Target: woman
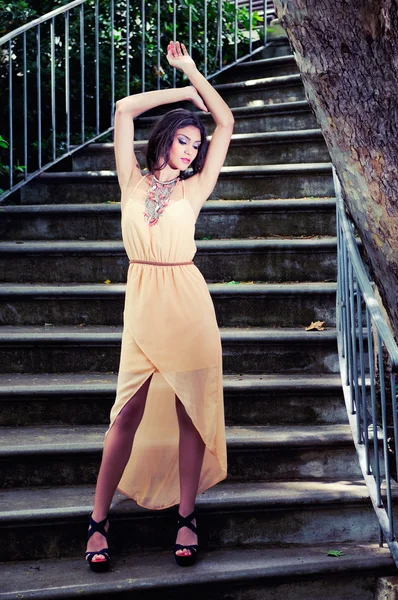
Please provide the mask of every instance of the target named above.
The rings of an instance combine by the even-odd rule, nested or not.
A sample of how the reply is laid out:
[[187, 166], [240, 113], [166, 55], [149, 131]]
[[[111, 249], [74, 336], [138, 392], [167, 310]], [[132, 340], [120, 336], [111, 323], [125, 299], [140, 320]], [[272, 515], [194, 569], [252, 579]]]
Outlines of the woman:
[[[204, 279], [192, 262], [196, 249], [194, 241], [195, 222], [204, 203], [213, 190], [227, 153], [234, 122], [230, 109], [210, 84], [199, 72], [183, 44], [170, 42], [167, 54], [168, 64], [183, 71], [193, 85], [184, 88], [155, 91], [129, 96], [117, 102], [115, 118], [115, 154], [121, 197], [123, 241], [130, 260], [126, 292], [122, 346], [116, 398], [106, 436], [90, 525], [86, 559], [94, 571], [108, 570], [109, 558], [106, 536], [109, 526], [107, 515], [116, 487], [143, 507], [160, 510], [179, 503], [176, 544], [174, 550], [177, 564], [183, 566], [195, 563], [198, 545], [194, 510], [196, 495], [226, 478], [226, 449], [222, 390], [221, 345], [213, 305]], [[133, 117], [158, 106], [189, 99], [198, 108], [212, 114], [216, 127], [207, 150], [205, 130], [193, 113], [180, 109], [172, 111], [160, 118], [149, 140], [147, 152], [148, 174], [142, 177], [134, 152]], [[191, 165], [194, 175], [185, 179], [184, 172]]]

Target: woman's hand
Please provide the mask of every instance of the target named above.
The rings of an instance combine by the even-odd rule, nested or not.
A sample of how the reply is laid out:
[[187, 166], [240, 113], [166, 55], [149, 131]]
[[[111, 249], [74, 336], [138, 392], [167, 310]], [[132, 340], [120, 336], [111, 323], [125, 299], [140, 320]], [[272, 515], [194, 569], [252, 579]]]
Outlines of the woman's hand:
[[180, 44], [178, 41], [174, 44], [172, 40], [167, 47], [167, 59], [171, 67], [174, 67], [183, 71], [184, 72], [192, 68], [195, 68], [195, 63], [188, 53], [184, 44]]

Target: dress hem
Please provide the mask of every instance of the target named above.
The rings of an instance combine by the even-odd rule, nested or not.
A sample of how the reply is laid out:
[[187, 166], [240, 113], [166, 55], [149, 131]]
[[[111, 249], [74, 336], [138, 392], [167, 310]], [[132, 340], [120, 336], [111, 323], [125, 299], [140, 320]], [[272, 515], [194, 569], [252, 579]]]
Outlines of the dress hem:
[[[170, 508], [179, 504], [179, 501], [160, 507], [156, 507], [147, 505], [138, 501], [135, 497], [129, 494], [120, 488], [118, 486], [116, 489], [131, 500], [135, 501], [137, 505], [143, 508], [150, 510], [154, 510], [158, 511], [163, 510]], [[227, 471], [224, 476], [209, 485], [196, 495], [198, 496], [202, 494], [209, 489], [213, 487], [223, 481], [227, 478]]]

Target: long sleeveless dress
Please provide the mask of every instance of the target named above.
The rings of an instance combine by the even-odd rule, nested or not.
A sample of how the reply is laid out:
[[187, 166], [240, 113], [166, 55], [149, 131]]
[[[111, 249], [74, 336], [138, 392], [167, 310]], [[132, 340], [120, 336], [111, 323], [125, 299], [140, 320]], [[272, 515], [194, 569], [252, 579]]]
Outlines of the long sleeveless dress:
[[[206, 445], [198, 489], [199, 494], [227, 477], [227, 466], [223, 398], [221, 342], [213, 305], [206, 283], [201, 273], [193, 264], [165, 266], [135, 263], [129, 263], [124, 312], [124, 326], [116, 398], [111, 413], [109, 430], [121, 410], [148, 378], [152, 376], [143, 417], [136, 433], [130, 458], [117, 488], [145, 508], [163, 509], [179, 503], [180, 493], [178, 448], [179, 440], [179, 429], [176, 411], [175, 396], [181, 401]], [[150, 227], [144, 217], [144, 206], [147, 189], [139, 188], [143, 176], [129, 196], [122, 213], [122, 233], [124, 245], [130, 261], [137, 260], [158, 263], [180, 263], [192, 261], [196, 251], [194, 239], [195, 217], [193, 210], [186, 198], [183, 181], [183, 198], [168, 205], [155, 225]]]

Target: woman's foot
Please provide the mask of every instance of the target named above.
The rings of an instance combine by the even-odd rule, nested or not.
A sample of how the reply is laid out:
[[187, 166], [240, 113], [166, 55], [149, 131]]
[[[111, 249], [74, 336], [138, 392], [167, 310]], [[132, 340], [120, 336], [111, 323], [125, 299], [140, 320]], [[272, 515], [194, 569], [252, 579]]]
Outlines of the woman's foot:
[[[185, 546], [196, 545], [198, 544], [198, 536], [191, 530], [186, 526], [179, 529], [177, 536], [176, 543], [184, 546], [184, 549], [176, 551], [176, 555], [185, 556], [189, 556], [193, 553], [185, 547]], [[196, 528], [196, 518], [192, 519], [192, 523]]]
[[177, 532], [178, 530], [176, 542], [174, 549], [175, 558], [178, 565], [183, 566], [189, 566], [195, 563], [198, 549], [198, 541], [196, 525], [195, 513], [193, 512], [186, 517], [184, 517], [178, 513]]
[[108, 570], [109, 566], [110, 556], [109, 557], [108, 543], [106, 535], [109, 529], [109, 522], [106, 516], [102, 521], [95, 521], [91, 515], [90, 518], [90, 525], [88, 531], [88, 538], [86, 556], [86, 560], [89, 564], [91, 569], [98, 572]]

